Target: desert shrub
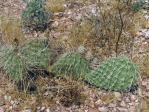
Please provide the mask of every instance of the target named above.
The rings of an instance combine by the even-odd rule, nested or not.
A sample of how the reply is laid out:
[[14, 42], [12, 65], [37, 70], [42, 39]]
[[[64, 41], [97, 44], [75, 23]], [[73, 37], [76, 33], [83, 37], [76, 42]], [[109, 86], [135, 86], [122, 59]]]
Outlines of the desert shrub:
[[65, 9], [64, 4], [64, 0], [47, 0], [46, 3], [45, 7], [48, 11], [49, 10], [54, 13], [57, 12], [63, 12]]
[[136, 11], [135, 12], [140, 10], [143, 9], [144, 4], [145, 6], [145, 1], [143, 0], [140, 0], [136, 1], [136, 2], [131, 4], [132, 10]]
[[20, 44], [24, 42], [25, 38], [24, 40], [23, 30], [22, 32], [21, 22], [20, 19], [15, 18], [11, 18], [8, 16], [2, 16], [1, 19], [1, 25], [0, 23], [1, 27], [0, 27], [2, 34], [2, 38], [1, 42], [2, 41], [5, 43], [13, 45], [15, 44], [14, 41], [15, 40], [17, 40]]
[[26, 8], [22, 10], [22, 16], [21, 14], [22, 21], [25, 27], [32, 27], [34, 29], [39, 29], [39, 30], [43, 31], [47, 28], [49, 17], [50, 19], [50, 14], [48, 11], [47, 13], [44, 7], [45, 1], [43, 0], [32, 0], [30, 1], [25, 1], [27, 2], [27, 6]]
[[[109, 1], [100, 0], [97, 7], [97, 13], [95, 14], [89, 14], [83, 18], [81, 22], [79, 22], [73, 27], [69, 38], [68, 41], [70, 45], [77, 46], [83, 43], [86, 47], [88, 46], [94, 50], [96, 48], [100, 48], [106, 52], [109, 52], [109, 55], [113, 54], [113, 51], [116, 53], [114, 53], [117, 57], [122, 51], [131, 51], [131, 49], [134, 44], [134, 39], [138, 30], [143, 26], [144, 28], [146, 23], [147, 25], [147, 21], [143, 21], [141, 22], [143, 15], [144, 14], [140, 11], [136, 11], [132, 10], [131, 4], [133, 4], [134, 3], [130, 0], [123, 2], [123, 0], [118, 0], [120, 1], [114, 0], [115, 1], [107, 0]], [[143, 23], [143, 24], [140, 23], [144, 22]]]
[[86, 76], [86, 80], [90, 83], [96, 86], [101, 88], [102, 89], [118, 91], [126, 91], [134, 85], [136, 85], [139, 78], [139, 71], [138, 67], [134, 64], [128, 59], [124, 57], [119, 57], [115, 58], [109, 59], [105, 61], [98, 67], [89, 74]]

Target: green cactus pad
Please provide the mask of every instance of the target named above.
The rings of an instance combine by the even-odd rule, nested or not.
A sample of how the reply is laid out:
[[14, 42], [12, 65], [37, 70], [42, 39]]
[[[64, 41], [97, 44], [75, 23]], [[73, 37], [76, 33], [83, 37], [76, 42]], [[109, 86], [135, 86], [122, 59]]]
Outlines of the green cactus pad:
[[90, 74], [86, 75], [85, 80], [91, 84], [101, 88], [101, 89], [117, 91], [125, 91], [131, 87], [131, 86], [136, 85], [139, 78], [139, 71], [137, 66], [131, 62], [128, 58], [122, 57], [119, 57], [115, 58], [109, 59], [102, 63], [97, 69], [93, 70]]
[[25, 69], [23, 61], [22, 61], [20, 56], [18, 52], [16, 51], [15, 50], [12, 46], [5, 46], [1, 48], [1, 52], [0, 57], [1, 55], [1, 62], [2, 60], [1, 64], [3, 65], [3, 68], [13, 81], [17, 81], [23, 79], [23, 78], [26, 73], [26, 69]]
[[51, 70], [52, 72], [57, 74], [59, 75], [63, 74], [64, 75], [71, 75], [75, 77], [77, 76], [78, 78], [79, 76], [84, 77], [89, 71], [89, 64], [87, 60], [85, 59], [80, 55], [76, 53], [71, 53], [69, 54], [68, 54], [65, 56], [61, 58], [52, 66]]
[[46, 42], [38, 40], [31, 40], [27, 42], [22, 46], [21, 45], [21, 49], [20, 52], [23, 58], [26, 62], [29, 68], [47, 67], [47, 65], [48, 65], [50, 61], [51, 49], [50, 47]]

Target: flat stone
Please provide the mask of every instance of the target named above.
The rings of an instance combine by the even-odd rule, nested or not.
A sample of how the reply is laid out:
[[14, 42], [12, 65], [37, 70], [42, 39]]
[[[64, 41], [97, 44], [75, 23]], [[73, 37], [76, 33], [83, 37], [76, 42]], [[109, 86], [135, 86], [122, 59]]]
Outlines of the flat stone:
[[98, 107], [99, 112], [108, 112], [108, 109], [105, 107]]

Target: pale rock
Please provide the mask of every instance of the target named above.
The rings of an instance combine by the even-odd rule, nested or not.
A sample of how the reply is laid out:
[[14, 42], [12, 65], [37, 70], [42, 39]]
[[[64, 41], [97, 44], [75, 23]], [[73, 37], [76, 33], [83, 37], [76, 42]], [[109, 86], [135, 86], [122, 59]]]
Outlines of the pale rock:
[[119, 99], [119, 97], [120, 99], [122, 95], [118, 92], [114, 92], [115, 98]]
[[136, 96], [137, 95], [131, 95], [131, 97], [130, 97], [132, 101], [135, 101], [137, 99]]
[[41, 106], [41, 111], [45, 110], [45, 109], [44, 105], [42, 108]]
[[22, 112], [31, 112], [31, 110], [29, 109], [25, 110], [20, 111]]
[[102, 100], [97, 100], [95, 103], [96, 106], [101, 106], [103, 104]]
[[47, 111], [45, 112], [51, 112], [49, 108], [45, 110]]
[[120, 106], [125, 107], [127, 106], [125, 102], [123, 100], [120, 104]]
[[40, 110], [40, 107], [37, 107], [37, 110]]
[[52, 25], [53, 27], [57, 27], [59, 25], [58, 21], [54, 21]]
[[49, 92], [46, 92], [42, 95], [47, 96], [48, 96]]
[[108, 112], [108, 109], [105, 107], [98, 107], [99, 112]]
[[12, 100], [10, 102], [12, 106], [14, 103], [14, 101]]
[[124, 108], [118, 107], [117, 109], [121, 112], [128, 112], [130, 111], [126, 108]]
[[86, 112], [90, 112], [87, 110], [83, 111]]
[[86, 48], [82, 45], [80, 45], [77, 50], [79, 54], [80, 53], [82, 54], [85, 53]]
[[116, 104], [110, 104], [107, 106], [111, 108], [116, 107]]
[[128, 110], [131, 112], [137, 112], [137, 110], [135, 106], [130, 106], [130, 108]]

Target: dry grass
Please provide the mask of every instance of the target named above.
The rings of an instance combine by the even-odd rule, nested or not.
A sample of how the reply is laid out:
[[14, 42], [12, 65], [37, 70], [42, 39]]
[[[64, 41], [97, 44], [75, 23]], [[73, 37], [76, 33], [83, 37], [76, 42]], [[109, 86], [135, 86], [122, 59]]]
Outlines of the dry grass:
[[140, 62], [140, 64], [141, 74], [144, 75], [149, 76], [149, 53], [147, 54], [143, 57], [141, 64]]
[[57, 12], [63, 12], [65, 9], [64, 4], [64, 0], [47, 0], [46, 2], [46, 6], [45, 6], [47, 10], [48, 10], [54, 13]]
[[[69, 44], [75, 47], [81, 45], [86, 45], [85, 47], [89, 46], [89, 48], [94, 48], [92, 49], [99, 48], [101, 49], [108, 53], [105, 54], [111, 54], [113, 51], [113, 55], [119, 56], [117, 55], [119, 55], [125, 51], [130, 51], [130, 47], [131, 49], [133, 45], [133, 40], [140, 28], [145, 27], [146, 27], [146, 21], [142, 21], [142, 13], [141, 11], [136, 13], [132, 12], [129, 7], [125, 7], [117, 1], [113, 2], [108, 0], [110, 5], [108, 6], [104, 3], [99, 4], [99, 8], [98, 12], [101, 14], [97, 16], [90, 14], [90, 17], [87, 17], [73, 27], [71, 32], [70, 37], [68, 40]], [[124, 15], [126, 16], [121, 16]]]
[[21, 26], [21, 21], [19, 19], [15, 18], [11, 18], [7, 16], [3, 16], [1, 19], [1, 28], [0, 26], [2, 33], [2, 41], [5, 43], [14, 45], [16, 44], [15, 41], [16, 40], [20, 43], [24, 42], [24, 37], [23, 32]]

